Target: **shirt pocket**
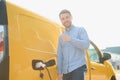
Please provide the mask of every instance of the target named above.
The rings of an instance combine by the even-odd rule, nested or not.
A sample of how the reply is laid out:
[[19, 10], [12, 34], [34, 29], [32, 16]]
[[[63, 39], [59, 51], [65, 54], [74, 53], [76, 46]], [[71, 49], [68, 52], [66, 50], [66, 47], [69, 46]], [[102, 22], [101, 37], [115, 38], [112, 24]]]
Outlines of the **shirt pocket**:
[[62, 45], [63, 47], [68, 45], [68, 42], [62, 42]]
[[75, 32], [70, 36], [75, 39], [80, 39], [80, 36], [78, 31]]

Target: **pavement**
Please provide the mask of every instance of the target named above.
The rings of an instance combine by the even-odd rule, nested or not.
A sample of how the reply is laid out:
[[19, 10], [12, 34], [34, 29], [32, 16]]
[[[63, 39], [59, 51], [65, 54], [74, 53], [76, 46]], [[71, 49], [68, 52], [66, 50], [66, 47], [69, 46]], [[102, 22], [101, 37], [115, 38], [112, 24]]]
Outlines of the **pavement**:
[[116, 70], [118, 71], [115, 71], [117, 80], [120, 80], [120, 70]]
[[120, 74], [116, 74], [116, 76], [117, 80], [120, 80]]

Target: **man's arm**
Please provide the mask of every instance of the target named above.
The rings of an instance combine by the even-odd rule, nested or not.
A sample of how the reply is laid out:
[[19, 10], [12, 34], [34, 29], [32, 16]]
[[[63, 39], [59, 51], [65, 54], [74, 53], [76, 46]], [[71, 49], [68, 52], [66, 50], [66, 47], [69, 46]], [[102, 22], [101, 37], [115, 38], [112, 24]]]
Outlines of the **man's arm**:
[[76, 47], [84, 50], [88, 49], [90, 41], [89, 43], [89, 39], [86, 31], [84, 28], [80, 28], [79, 31], [78, 35], [80, 39], [74, 38], [71, 39], [71, 44]]
[[62, 59], [63, 61], [62, 52], [62, 48], [61, 41], [61, 37], [59, 37], [58, 44], [57, 56], [58, 68], [58, 74], [62, 74], [62, 61], [63, 63]]

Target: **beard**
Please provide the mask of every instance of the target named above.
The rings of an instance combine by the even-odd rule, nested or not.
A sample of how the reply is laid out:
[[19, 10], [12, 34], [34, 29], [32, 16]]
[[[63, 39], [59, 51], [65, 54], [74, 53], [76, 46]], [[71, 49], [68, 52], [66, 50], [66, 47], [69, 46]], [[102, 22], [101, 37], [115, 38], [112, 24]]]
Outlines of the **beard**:
[[64, 27], [67, 28], [71, 27], [72, 22], [71, 24], [71, 22], [66, 22], [62, 25], [66, 26]]

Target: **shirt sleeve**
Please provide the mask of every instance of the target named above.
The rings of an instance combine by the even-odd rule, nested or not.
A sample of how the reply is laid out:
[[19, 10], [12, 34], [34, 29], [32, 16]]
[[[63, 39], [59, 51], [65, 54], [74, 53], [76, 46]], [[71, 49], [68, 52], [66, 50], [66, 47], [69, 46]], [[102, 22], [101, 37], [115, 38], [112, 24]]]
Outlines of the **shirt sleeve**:
[[78, 37], [80, 38], [72, 38], [72, 42], [71, 40], [72, 45], [83, 50], [84, 50], [88, 49], [90, 42], [89, 37], [88, 39], [88, 35], [85, 29], [83, 28], [79, 28]]
[[61, 40], [59, 36], [58, 45], [57, 56], [58, 68], [58, 73], [61, 74], [62, 74], [62, 64], [63, 60], [62, 57], [63, 59], [62, 55], [63, 57], [62, 53], [62, 49]]

